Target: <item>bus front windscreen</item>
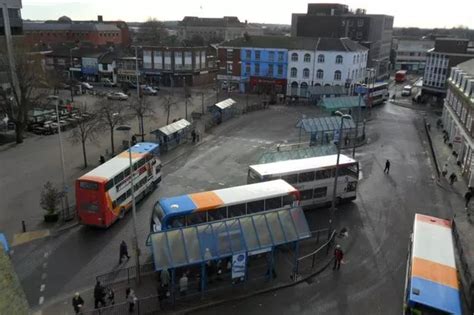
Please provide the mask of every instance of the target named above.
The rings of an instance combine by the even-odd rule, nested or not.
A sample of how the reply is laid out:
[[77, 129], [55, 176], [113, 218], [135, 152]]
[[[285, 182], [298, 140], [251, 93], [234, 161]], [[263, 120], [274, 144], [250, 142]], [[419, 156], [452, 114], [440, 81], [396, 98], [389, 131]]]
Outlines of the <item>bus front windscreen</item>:
[[249, 169], [248, 173], [248, 177], [247, 182], [248, 184], [257, 183], [262, 181], [259, 175], [253, 169]]

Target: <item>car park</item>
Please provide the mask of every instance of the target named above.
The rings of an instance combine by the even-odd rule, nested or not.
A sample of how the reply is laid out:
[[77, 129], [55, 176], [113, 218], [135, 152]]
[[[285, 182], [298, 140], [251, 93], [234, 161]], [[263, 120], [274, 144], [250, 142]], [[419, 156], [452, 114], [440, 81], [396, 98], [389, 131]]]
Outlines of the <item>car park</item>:
[[121, 92], [115, 92], [107, 94], [107, 99], [114, 100], [127, 100], [128, 98], [128, 97], [125, 93]]

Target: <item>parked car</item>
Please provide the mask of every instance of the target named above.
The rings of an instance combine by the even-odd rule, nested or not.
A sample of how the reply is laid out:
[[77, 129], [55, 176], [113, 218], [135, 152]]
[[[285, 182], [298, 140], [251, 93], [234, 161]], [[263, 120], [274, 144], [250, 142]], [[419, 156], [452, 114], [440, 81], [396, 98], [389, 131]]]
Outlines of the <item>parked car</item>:
[[146, 86], [142, 88], [142, 93], [145, 95], [157, 95], [158, 93], [158, 91], [150, 86]]
[[118, 85], [109, 79], [104, 79], [103, 82], [104, 87], [115, 87]]
[[125, 93], [119, 92], [115, 92], [107, 94], [107, 99], [114, 100], [127, 100], [128, 98], [128, 97]]
[[93, 88], [93, 87], [90, 83], [86, 82], [82, 82], [81, 85], [84, 89], [88, 90], [92, 90]]

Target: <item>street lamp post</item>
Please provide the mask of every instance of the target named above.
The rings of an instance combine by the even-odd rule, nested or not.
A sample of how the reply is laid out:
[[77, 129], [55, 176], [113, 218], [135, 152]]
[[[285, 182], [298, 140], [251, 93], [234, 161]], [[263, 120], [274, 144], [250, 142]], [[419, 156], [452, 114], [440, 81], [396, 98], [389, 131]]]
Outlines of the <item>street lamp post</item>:
[[64, 218], [68, 218], [69, 214], [68, 191], [66, 182], [65, 165], [64, 154], [63, 149], [61, 133], [60, 119], [59, 114], [58, 100], [55, 101], [57, 123], [57, 127], [58, 137], [60, 152], [61, 163], [62, 173], [62, 191], [64, 195], [65, 209], [67, 215], [64, 216]]
[[73, 91], [73, 75], [72, 70], [73, 64], [72, 51], [78, 49], [78, 47], [75, 47], [71, 48], [69, 52], [70, 52], [70, 67], [69, 71], [70, 79], [70, 84], [71, 102], [75, 101], [74, 100]]
[[132, 205], [133, 227], [133, 237], [132, 241], [135, 252], [136, 266], [137, 282], [140, 283], [140, 260], [139, 262], [140, 251], [138, 245], [137, 231], [136, 206], [134, 190], [134, 173], [132, 161], [132, 154], [131, 149], [132, 145], [130, 135], [131, 126], [123, 125], [117, 127], [116, 130], [124, 132], [126, 134], [128, 141], [128, 145], [130, 174], [130, 178], [132, 201]]
[[335, 216], [336, 204], [337, 184], [339, 172], [340, 149], [340, 145], [342, 137], [343, 124], [345, 119], [352, 119], [351, 115], [344, 114], [340, 111], [336, 111], [335, 113], [336, 115], [341, 117], [341, 122], [339, 132], [339, 138], [337, 141], [337, 158], [335, 176], [333, 187], [333, 191], [331, 207], [330, 211], [329, 228], [329, 233], [332, 233], [334, 217]]
[[355, 155], [356, 143], [358, 135], [358, 127], [361, 117], [361, 108], [362, 94], [365, 94], [367, 90], [368, 89], [364, 89], [364, 87], [360, 85], [359, 85], [357, 86], [356, 87], [356, 92], [358, 95], [358, 113], [356, 121], [356, 126], [355, 137], [353, 143], [353, 149], [352, 156], [354, 159]]

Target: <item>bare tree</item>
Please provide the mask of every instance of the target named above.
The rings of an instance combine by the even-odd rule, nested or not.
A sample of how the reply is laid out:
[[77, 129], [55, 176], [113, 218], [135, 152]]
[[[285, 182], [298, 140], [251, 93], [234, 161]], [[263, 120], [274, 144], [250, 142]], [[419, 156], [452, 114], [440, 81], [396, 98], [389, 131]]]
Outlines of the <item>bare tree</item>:
[[171, 95], [168, 95], [164, 96], [163, 101], [163, 105], [167, 115], [167, 120], [166, 124], [168, 125], [169, 124], [171, 108], [175, 105], [177, 104], [177, 103], [173, 95], [169, 94]]
[[115, 151], [114, 140], [114, 135], [115, 127], [125, 122], [125, 113], [124, 109], [127, 108], [121, 104], [117, 101], [109, 100], [105, 98], [98, 101], [99, 111], [99, 116], [100, 121], [106, 125], [109, 129], [110, 133], [111, 147], [111, 153], [113, 156]]
[[148, 116], [152, 116], [155, 113], [153, 109], [150, 101], [148, 97], [146, 96], [141, 96], [143, 97], [133, 99], [129, 107], [131, 110], [136, 116], [138, 120], [140, 135], [141, 133], [142, 143], [144, 140], [144, 117]]
[[83, 105], [78, 107], [80, 116], [81, 115], [82, 119], [77, 123], [77, 127], [73, 129], [70, 137], [70, 141], [74, 144], [81, 143], [82, 147], [84, 163], [84, 168], [88, 167], [87, 155], [86, 150], [86, 142], [90, 142], [96, 140], [98, 131], [101, 131], [99, 117], [96, 112], [88, 111], [87, 105]]
[[14, 64], [17, 80], [13, 76], [10, 70], [8, 58], [6, 52], [0, 50], [0, 65], [3, 69], [7, 69], [8, 82], [12, 88], [4, 89], [0, 88], [0, 109], [8, 115], [9, 120], [15, 124], [16, 140], [17, 143], [22, 143], [24, 131], [26, 127], [28, 118], [28, 112], [37, 101], [44, 96], [37, 89], [38, 85], [46, 80], [44, 71], [41, 64], [41, 55], [29, 52], [26, 46], [18, 45], [15, 48]]
[[164, 39], [168, 37], [168, 33], [163, 23], [159, 21], [154, 18], [150, 18], [140, 26], [137, 32], [137, 42], [142, 44], [155, 45], [161, 44]]

